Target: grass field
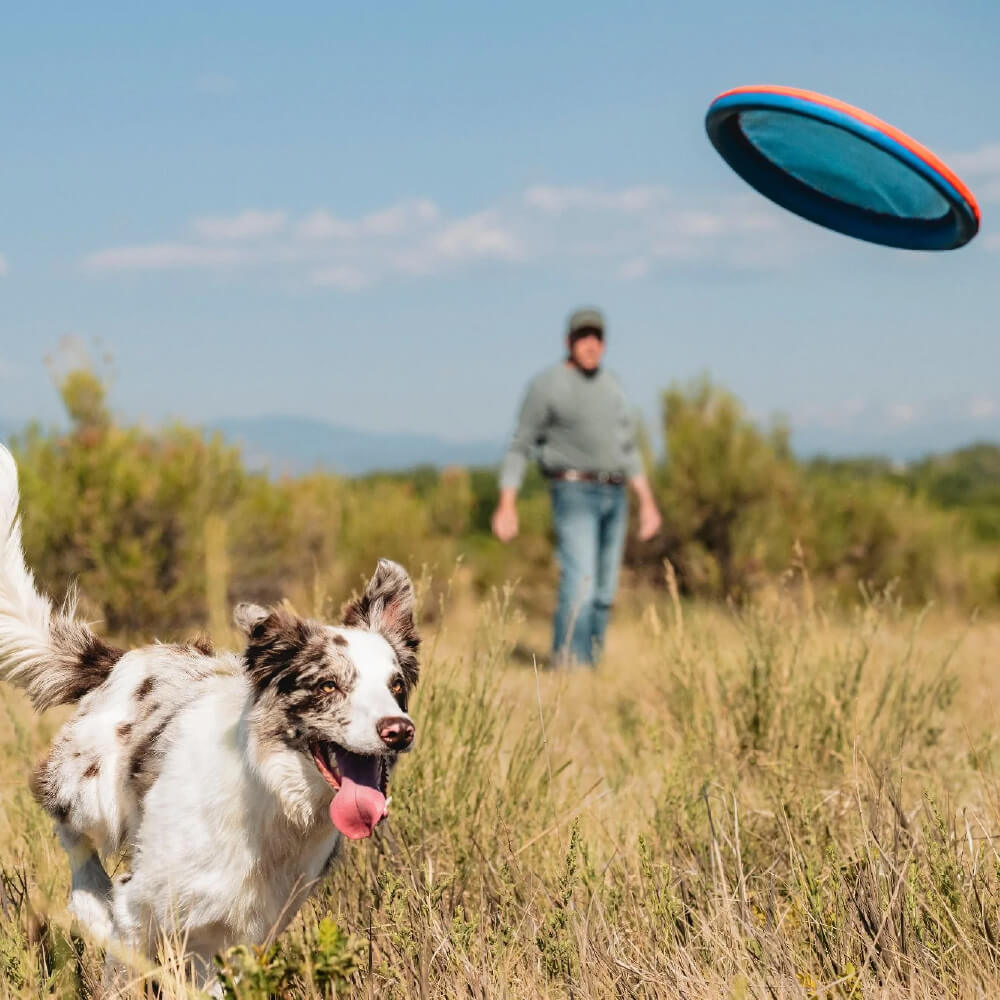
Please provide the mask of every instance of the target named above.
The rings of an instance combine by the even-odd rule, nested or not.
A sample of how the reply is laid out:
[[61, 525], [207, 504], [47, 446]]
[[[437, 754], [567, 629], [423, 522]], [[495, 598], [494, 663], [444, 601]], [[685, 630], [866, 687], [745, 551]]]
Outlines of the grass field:
[[[422, 684], [412, 708], [418, 727], [418, 749], [396, 771], [391, 820], [371, 841], [347, 845], [335, 873], [274, 948], [236, 951], [227, 958], [227, 990], [233, 996], [484, 997], [919, 997], [1000, 995], [1000, 797], [997, 774], [1000, 625], [939, 613], [903, 612], [888, 595], [863, 599], [853, 614], [824, 615], [801, 589], [737, 611], [630, 594], [617, 613], [605, 662], [596, 674], [536, 671], [529, 653], [548, 639], [544, 619], [521, 619], [503, 593], [481, 605], [448, 600], [426, 635]], [[30, 798], [26, 776], [61, 720], [57, 712], [37, 721], [20, 694], [4, 687], [0, 699], [0, 998], [87, 995], [100, 975], [101, 954], [74, 929], [64, 907], [69, 872], [46, 818]], [[181, 995], [185, 990], [171, 962], [178, 943], [166, 942], [161, 994]]]

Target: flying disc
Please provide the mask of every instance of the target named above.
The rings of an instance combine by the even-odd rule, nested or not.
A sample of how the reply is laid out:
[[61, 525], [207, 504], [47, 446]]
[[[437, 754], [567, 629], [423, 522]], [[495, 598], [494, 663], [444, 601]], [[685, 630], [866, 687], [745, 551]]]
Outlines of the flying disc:
[[962, 246], [976, 235], [981, 218], [977, 202], [968, 188], [940, 158], [906, 134], [866, 112], [828, 96], [799, 89], [775, 86], [757, 86], [732, 89], [717, 96], [708, 109], [704, 126], [713, 145], [734, 171], [764, 196], [805, 219], [841, 233], [878, 244], [916, 250], [947, 250]]

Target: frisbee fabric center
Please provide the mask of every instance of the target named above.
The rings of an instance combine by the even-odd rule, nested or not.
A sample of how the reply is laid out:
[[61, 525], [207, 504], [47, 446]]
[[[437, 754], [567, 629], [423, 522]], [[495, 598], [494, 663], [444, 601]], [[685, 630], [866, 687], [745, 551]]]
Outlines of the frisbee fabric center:
[[950, 205], [933, 185], [892, 156], [859, 137], [804, 116], [765, 110], [746, 110], [739, 115], [740, 127], [747, 139], [768, 159], [792, 176], [823, 194], [868, 210], [901, 218], [937, 219], [947, 214]]

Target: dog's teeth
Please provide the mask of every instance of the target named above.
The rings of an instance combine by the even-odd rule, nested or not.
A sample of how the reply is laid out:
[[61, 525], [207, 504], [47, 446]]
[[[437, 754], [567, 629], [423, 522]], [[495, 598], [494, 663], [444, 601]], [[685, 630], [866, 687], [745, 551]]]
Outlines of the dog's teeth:
[[383, 816], [387, 816], [389, 811], [389, 806], [392, 800], [392, 796], [388, 796], [385, 801], [383, 812]]

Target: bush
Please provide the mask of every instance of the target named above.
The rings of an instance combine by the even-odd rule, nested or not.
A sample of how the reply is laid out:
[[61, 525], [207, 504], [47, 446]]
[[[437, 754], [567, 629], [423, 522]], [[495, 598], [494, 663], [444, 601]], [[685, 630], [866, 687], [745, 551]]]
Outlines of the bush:
[[[32, 427], [14, 443], [22, 478], [26, 554], [44, 587], [59, 600], [76, 581], [85, 613], [121, 637], [183, 633], [206, 625], [225, 630], [231, 604], [241, 599], [270, 604], [288, 596], [302, 612], [331, 615], [383, 555], [394, 558], [443, 585], [457, 559], [464, 560], [462, 578], [480, 595], [517, 579], [520, 604], [546, 614], [554, 598], [551, 522], [546, 484], [535, 469], [526, 477], [519, 501], [521, 533], [516, 543], [504, 547], [491, 536], [488, 523], [498, 495], [495, 470], [421, 469], [348, 479], [320, 473], [277, 481], [245, 469], [238, 450], [180, 424], [156, 431], [116, 425], [106, 408], [101, 380], [87, 367], [70, 369], [58, 382], [72, 424], [67, 434]], [[859, 585], [879, 590], [897, 580], [899, 596], [912, 603], [939, 599], [971, 607], [1000, 600], [1000, 579], [987, 525], [1000, 520], [987, 489], [973, 488], [970, 469], [993, 469], [989, 447], [956, 454], [954, 463], [928, 463], [902, 475], [882, 461], [797, 463], [790, 453], [787, 430], [781, 423], [759, 429], [731, 394], [704, 379], [668, 390], [662, 400], [667, 457], [650, 465], [650, 478], [664, 515], [664, 531], [651, 543], [638, 544], [632, 531], [625, 561], [640, 577], [662, 586], [664, 560], [671, 561], [685, 595], [742, 600], [795, 565], [808, 570], [814, 584], [851, 600]], [[428, 611], [439, 603], [431, 592]]]
[[664, 529], [658, 542], [644, 550], [633, 543], [630, 557], [659, 573], [663, 559], [669, 559], [676, 569], [683, 591], [715, 598], [745, 595], [766, 575], [778, 572], [788, 563], [794, 542], [803, 525], [804, 509], [799, 470], [789, 451], [787, 430], [779, 424], [764, 432], [748, 420], [736, 398], [703, 378], [686, 387], [675, 386], [663, 396], [663, 418], [668, 459], [654, 470], [653, 479], [664, 517]]

